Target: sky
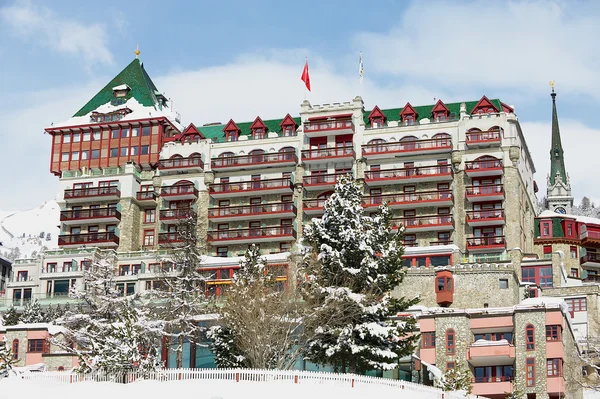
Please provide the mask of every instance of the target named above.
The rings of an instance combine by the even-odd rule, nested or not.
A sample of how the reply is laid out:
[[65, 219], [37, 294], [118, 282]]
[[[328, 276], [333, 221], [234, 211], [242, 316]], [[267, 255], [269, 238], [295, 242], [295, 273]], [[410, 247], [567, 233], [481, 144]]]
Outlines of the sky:
[[[349, 101], [360, 94], [367, 109], [401, 107], [409, 101], [414, 105], [432, 104], [436, 98], [448, 102], [479, 100], [483, 94], [514, 106], [534, 161], [540, 197], [544, 195], [549, 163], [551, 112], [549, 80], [556, 80], [557, 102], [566, 165], [577, 203], [585, 194], [600, 206], [600, 187], [598, 183], [600, 132], [596, 119], [600, 112], [600, 2], [542, 1], [512, 2], [465, 1], [311, 1], [293, 2], [271, 1], [106, 1], [96, 4], [71, 0], [46, 2], [0, 0], [0, 180], [5, 188], [0, 195], [0, 212], [29, 209], [58, 196], [58, 178], [49, 173], [50, 139], [43, 128], [68, 119], [132, 60], [138, 43], [145, 69], [181, 115], [183, 124], [252, 120], [259, 114], [263, 119], [283, 117], [288, 112], [296, 116], [305, 94], [300, 77], [306, 56], [309, 60], [312, 90], [307, 99], [315, 104]], [[364, 82], [361, 88], [358, 76], [359, 51], [363, 51]]]

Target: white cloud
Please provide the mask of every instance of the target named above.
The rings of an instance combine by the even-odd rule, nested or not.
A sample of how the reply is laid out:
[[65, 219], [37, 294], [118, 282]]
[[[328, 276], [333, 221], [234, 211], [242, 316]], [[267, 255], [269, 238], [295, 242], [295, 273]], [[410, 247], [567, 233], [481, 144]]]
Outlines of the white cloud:
[[98, 24], [89, 24], [66, 18], [43, 6], [33, 4], [29, 1], [19, 1], [11, 5], [0, 8], [0, 21], [16, 36], [44, 46], [61, 53], [77, 56], [81, 58], [88, 68], [95, 64], [113, 65], [113, 57], [108, 47], [108, 37], [104, 25]]
[[428, 82], [432, 86], [440, 87], [457, 92], [465, 87], [482, 89], [493, 88], [497, 94], [499, 89], [519, 95], [547, 92], [549, 80], [556, 80], [559, 89], [600, 98], [600, 81], [597, 77], [600, 59], [594, 38], [600, 36], [600, 25], [597, 10], [590, 10], [596, 5], [578, 3], [576, 12], [572, 11], [573, 5], [546, 1], [527, 2], [438, 2], [425, 6], [420, 2], [415, 2], [407, 8], [397, 26], [385, 33], [364, 32], [356, 35], [354, 45], [364, 50], [366, 69], [381, 74]]

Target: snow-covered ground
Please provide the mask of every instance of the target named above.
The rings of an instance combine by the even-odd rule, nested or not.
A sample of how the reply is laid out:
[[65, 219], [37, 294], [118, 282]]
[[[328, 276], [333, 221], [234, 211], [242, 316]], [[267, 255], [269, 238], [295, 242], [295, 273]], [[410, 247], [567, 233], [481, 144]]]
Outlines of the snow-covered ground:
[[[18, 247], [20, 253], [20, 257], [29, 257], [34, 251], [39, 253], [43, 247], [50, 248], [56, 248], [59, 232], [59, 221], [60, 209], [58, 205], [55, 201], [49, 201], [36, 208], [30, 210], [13, 213], [9, 213], [0, 211], [0, 241], [2, 245], [0, 248], [0, 254], [6, 255]], [[40, 237], [43, 231], [44, 237]], [[50, 240], [47, 239], [49, 233]]]
[[327, 398], [364, 399], [365, 397], [394, 398], [410, 395], [411, 399], [440, 399], [442, 394], [427, 392], [404, 392], [398, 388], [368, 385], [353, 388], [328, 385], [295, 384], [288, 382], [243, 382], [195, 380], [162, 382], [154, 381], [141, 381], [129, 384], [82, 382], [74, 384], [67, 384], [48, 381], [30, 381], [13, 378], [0, 380], [0, 398], [99, 399], [130, 397], [139, 397], [144, 399], [190, 397], [197, 399], [229, 399], [250, 398], [273, 399], [314, 399]]

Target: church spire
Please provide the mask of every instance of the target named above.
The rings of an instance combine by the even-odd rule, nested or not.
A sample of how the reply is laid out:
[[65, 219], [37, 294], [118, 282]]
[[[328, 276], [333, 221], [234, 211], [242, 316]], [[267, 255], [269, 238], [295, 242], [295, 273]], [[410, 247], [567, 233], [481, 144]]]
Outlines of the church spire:
[[550, 174], [550, 183], [554, 185], [557, 174], [559, 175], [563, 182], [567, 182], [566, 170], [565, 168], [563, 151], [560, 134], [556, 105], [556, 93], [554, 89], [554, 80], [550, 84], [552, 88], [551, 98], [552, 96], [552, 142], [550, 152], [551, 165]]

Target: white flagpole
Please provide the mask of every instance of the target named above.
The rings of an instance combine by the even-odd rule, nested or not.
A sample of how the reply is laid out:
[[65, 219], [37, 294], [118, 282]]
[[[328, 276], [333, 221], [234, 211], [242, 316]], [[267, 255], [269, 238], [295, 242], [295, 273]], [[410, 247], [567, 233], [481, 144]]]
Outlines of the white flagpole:
[[363, 74], [364, 76], [363, 62], [362, 51], [360, 51], [359, 66], [359, 72], [360, 90], [360, 94], [362, 97], [363, 91]]

